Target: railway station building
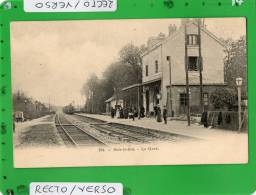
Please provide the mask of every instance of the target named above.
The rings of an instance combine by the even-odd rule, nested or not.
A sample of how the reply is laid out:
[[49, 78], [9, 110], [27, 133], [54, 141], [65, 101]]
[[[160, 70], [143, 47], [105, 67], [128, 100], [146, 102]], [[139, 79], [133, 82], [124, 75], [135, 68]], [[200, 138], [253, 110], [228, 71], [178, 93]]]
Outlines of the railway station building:
[[138, 100], [141, 107], [142, 103], [142, 98], [143, 100], [142, 93], [142, 89], [141, 84], [134, 84], [132, 85], [131, 85], [121, 89], [118, 94], [118, 95], [114, 93], [112, 97], [105, 101], [106, 107], [106, 113], [109, 114], [110, 114], [111, 107], [115, 108], [116, 106], [120, 106], [123, 108], [137, 108], [138, 106]]
[[[187, 98], [190, 97], [190, 105], [191, 113], [200, 113], [200, 85], [199, 56], [199, 32], [198, 23], [194, 20], [184, 20], [179, 28], [172, 25], [169, 26], [169, 33], [167, 36], [161, 33], [160, 33], [158, 37], [153, 37], [148, 40], [148, 49], [142, 56], [142, 87], [143, 105], [147, 114], [150, 114], [154, 112], [154, 107], [158, 105], [162, 108], [166, 106], [168, 111], [168, 115], [178, 116], [186, 113], [187, 109]], [[208, 110], [214, 109], [209, 100], [212, 93], [218, 88], [225, 88], [226, 86], [224, 79], [224, 70], [225, 44], [211, 32], [207, 28], [204, 24], [200, 23], [202, 68], [203, 98], [204, 108]], [[189, 94], [186, 94], [186, 80], [185, 57], [185, 36], [187, 36], [187, 54], [189, 85]], [[185, 23], [186, 25], [186, 33], [185, 33]]]

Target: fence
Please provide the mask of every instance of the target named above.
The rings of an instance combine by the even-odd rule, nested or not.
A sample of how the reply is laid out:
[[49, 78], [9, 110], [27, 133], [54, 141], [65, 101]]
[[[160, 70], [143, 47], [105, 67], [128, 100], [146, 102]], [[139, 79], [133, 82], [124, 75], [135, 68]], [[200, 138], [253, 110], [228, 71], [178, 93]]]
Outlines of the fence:
[[[234, 130], [238, 130], [238, 112], [232, 111], [209, 111], [208, 114], [208, 125], [214, 127], [222, 129]], [[247, 111], [243, 111], [242, 113], [241, 111], [241, 122], [242, 120], [241, 127], [241, 131], [247, 131], [248, 125], [248, 120]]]

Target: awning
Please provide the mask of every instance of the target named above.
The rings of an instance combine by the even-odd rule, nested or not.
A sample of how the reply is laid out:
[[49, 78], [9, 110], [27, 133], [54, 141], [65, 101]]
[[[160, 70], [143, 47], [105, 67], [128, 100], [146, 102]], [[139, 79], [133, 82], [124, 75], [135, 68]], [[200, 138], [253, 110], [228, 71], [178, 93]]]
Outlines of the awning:
[[142, 86], [143, 85], [146, 85], [160, 81], [161, 81], [161, 78], [156, 78], [158, 79], [154, 79], [149, 81], [143, 82]]
[[111, 102], [111, 101], [115, 99], [113, 96], [112, 97], [106, 100], [105, 103]]
[[142, 85], [143, 84], [138, 83], [140, 84], [134, 84], [129, 86], [122, 89], [121, 90], [121, 91], [125, 91], [133, 88], [136, 88]]

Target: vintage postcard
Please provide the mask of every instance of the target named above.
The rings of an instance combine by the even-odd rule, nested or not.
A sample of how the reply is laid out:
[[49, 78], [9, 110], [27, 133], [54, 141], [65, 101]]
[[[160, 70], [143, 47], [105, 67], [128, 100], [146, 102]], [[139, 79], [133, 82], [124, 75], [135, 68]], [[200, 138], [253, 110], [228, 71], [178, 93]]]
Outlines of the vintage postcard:
[[14, 164], [16, 168], [94, 166], [113, 166], [195, 164], [228, 164], [247, 163], [248, 157], [247, 71], [246, 18], [190, 18], [186, 19], [154, 19], [67, 21], [36, 21], [11, 23], [11, 55], [12, 77]]

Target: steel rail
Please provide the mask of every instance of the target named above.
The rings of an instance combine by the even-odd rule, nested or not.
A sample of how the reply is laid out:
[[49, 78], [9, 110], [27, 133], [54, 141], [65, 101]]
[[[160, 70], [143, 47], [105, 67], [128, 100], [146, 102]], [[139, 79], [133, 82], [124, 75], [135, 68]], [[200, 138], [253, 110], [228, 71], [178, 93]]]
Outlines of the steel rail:
[[119, 130], [108, 129], [112, 127], [110, 126], [106, 127], [102, 127], [101, 125], [101, 127], [97, 127], [97, 125], [92, 125], [92, 127], [100, 131], [104, 131], [99, 128], [101, 128], [107, 131], [108, 131], [118, 134], [122, 136], [126, 136], [128, 138], [133, 139], [140, 142], [147, 142], [147, 141], [137, 137], [130, 135], [126, 134], [128, 133], [117, 131]]
[[[153, 134], [151, 131], [150, 133], [148, 129], [143, 130], [148, 132], [144, 132], [133, 129], [131, 129], [135, 127], [128, 128], [130, 127], [126, 127], [124, 124], [123, 127], [120, 127], [119, 124], [111, 123], [109, 124], [107, 124], [111, 126], [112, 125], [113, 127], [120, 128], [126, 131], [129, 131], [133, 133], [140, 134], [138, 135], [150, 136], [154, 138], [158, 138], [158, 136]], [[143, 127], [138, 127], [141, 128]], [[154, 132], [157, 133], [159, 132]]]
[[73, 126], [80, 130], [84, 133], [88, 135], [90, 137], [104, 145], [107, 145], [105, 142], [96, 137], [92, 134], [86, 131], [75, 124], [74, 124], [71, 122], [70, 122]]
[[[65, 126], [72, 126], [79, 130], [83, 133], [87, 135], [90, 139], [91, 138], [97, 142], [103, 145], [108, 145], [101, 140], [90, 133], [79, 127], [78, 126], [67, 119], [70, 124], [65, 124]], [[72, 137], [63, 126], [60, 121], [59, 116], [58, 114], [58, 117], [59, 127], [60, 125], [62, 129], [63, 129], [65, 133], [68, 137], [68, 138], [72, 140], [72, 144], [73, 142], [76, 146], [79, 145]]]
[[70, 135], [67, 131], [62, 125], [59, 118], [59, 115], [56, 115], [57, 119], [57, 122], [60, 124], [58, 124], [62, 129], [63, 131], [71, 142], [72, 142], [73, 145], [77, 146], [78, 145], [75, 141]]

